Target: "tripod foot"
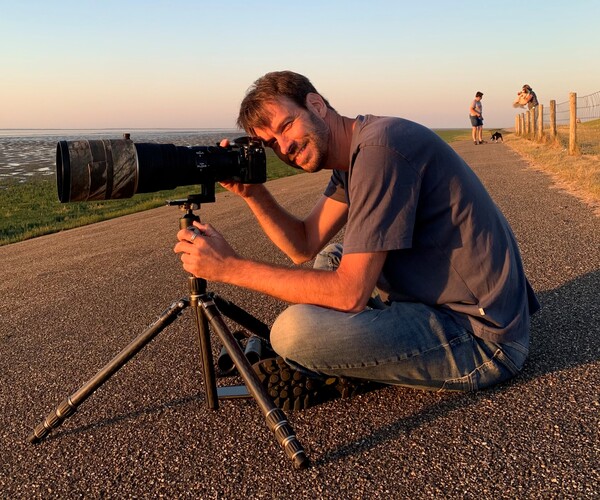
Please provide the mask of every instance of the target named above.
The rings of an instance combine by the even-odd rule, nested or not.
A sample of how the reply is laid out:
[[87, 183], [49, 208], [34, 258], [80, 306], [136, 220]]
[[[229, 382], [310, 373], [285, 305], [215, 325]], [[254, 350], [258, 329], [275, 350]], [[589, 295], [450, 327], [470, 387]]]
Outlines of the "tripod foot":
[[293, 430], [287, 421], [286, 417], [282, 410], [278, 408], [273, 408], [266, 416], [267, 424], [270, 430], [274, 433], [277, 440], [284, 450], [286, 454], [293, 462], [293, 466], [297, 469], [306, 469], [309, 465], [309, 460], [302, 446], [297, 440]]
[[64, 420], [75, 412], [76, 406], [71, 401], [69, 397], [68, 399], [63, 400], [57, 409], [49, 414], [42, 423], [39, 424], [33, 431], [28, 438], [28, 441], [33, 444], [40, 442], [51, 430], [57, 428]]

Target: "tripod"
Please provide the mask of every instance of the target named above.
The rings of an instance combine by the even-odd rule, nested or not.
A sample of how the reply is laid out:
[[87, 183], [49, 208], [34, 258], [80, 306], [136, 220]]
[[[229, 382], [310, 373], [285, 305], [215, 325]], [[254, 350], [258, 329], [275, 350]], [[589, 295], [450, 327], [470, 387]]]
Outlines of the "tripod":
[[[56, 428], [67, 418], [92, 394], [165, 328], [176, 320], [185, 308], [191, 307], [196, 323], [202, 359], [202, 367], [207, 404], [210, 409], [217, 409], [219, 399], [226, 399], [250, 397], [254, 398], [265, 417], [267, 425], [292, 462], [295, 468], [300, 469], [308, 467], [309, 461], [302, 446], [298, 441], [283, 411], [277, 408], [256, 375], [243, 351], [224, 321], [222, 313], [251, 332], [267, 340], [269, 336], [268, 326], [238, 306], [207, 291], [207, 280], [189, 276], [189, 298], [183, 298], [173, 303], [144, 331], [73, 394], [68, 397], [37, 426], [28, 438], [31, 443], [39, 443], [51, 430]], [[216, 332], [222, 344], [227, 351], [246, 386], [217, 387], [210, 338], [209, 326]], [[179, 200], [168, 203], [179, 206], [187, 212], [180, 220], [180, 228], [187, 228], [200, 219], [193, 211], [200, 208], [199, 198], [191, 196], [186, 200]]]

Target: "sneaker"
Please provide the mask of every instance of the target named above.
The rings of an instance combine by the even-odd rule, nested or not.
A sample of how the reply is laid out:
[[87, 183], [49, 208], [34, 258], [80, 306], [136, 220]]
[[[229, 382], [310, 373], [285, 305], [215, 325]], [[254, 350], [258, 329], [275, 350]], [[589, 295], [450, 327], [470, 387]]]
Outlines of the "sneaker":
[[347, 398], [377, 389], [384, 385], [364, 380], [341, 377], [317, 378], [311, 377], [291, 367], [280, 356], [263, 360], [253, 365], [259, 379], [276, 406], [284, 410], [300, 410], [309, 408], [337, 398]]

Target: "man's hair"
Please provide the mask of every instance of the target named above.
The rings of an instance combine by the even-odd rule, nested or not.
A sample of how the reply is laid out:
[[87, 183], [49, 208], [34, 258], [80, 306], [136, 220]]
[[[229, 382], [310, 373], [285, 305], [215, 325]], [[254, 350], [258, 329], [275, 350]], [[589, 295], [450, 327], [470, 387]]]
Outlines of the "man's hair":
[[320, 95], [328, 108], [335, 111], [329, 103], [315, 88], [305, 76], [289, 71], [269, 72], [257, 80], [248, 90], [241, 104], [237, 124], [241, 128], [251, 133], [254, 129], [266, 126], [269, 122], [269, 118], [263, 106], [282, 97], [288, 98], [300, 107], [307, 109], [306, 97], [310, 92]]
[[483, 95], [483, 93], [479, 91], [478, 91], [475, 96], [476, 97], [482, 97]]

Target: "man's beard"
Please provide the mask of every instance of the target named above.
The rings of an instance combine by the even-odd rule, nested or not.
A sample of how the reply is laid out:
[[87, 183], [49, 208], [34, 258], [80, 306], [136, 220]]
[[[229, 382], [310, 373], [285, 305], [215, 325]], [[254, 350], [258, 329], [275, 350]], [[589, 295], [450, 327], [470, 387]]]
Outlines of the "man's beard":
[[290, 159], [292, 166], [299, 168], [307, 172], [312, 173], [320, 171], [327, 165], [328, 153], [328, 148], [329, 130], [325, 122], [309, 110], [308, 114], [310, 122], [310, 129], [305, 138], [300, 148], [310, 146], [313, 153], [310, 163], [302, 166], [298, 165]]

